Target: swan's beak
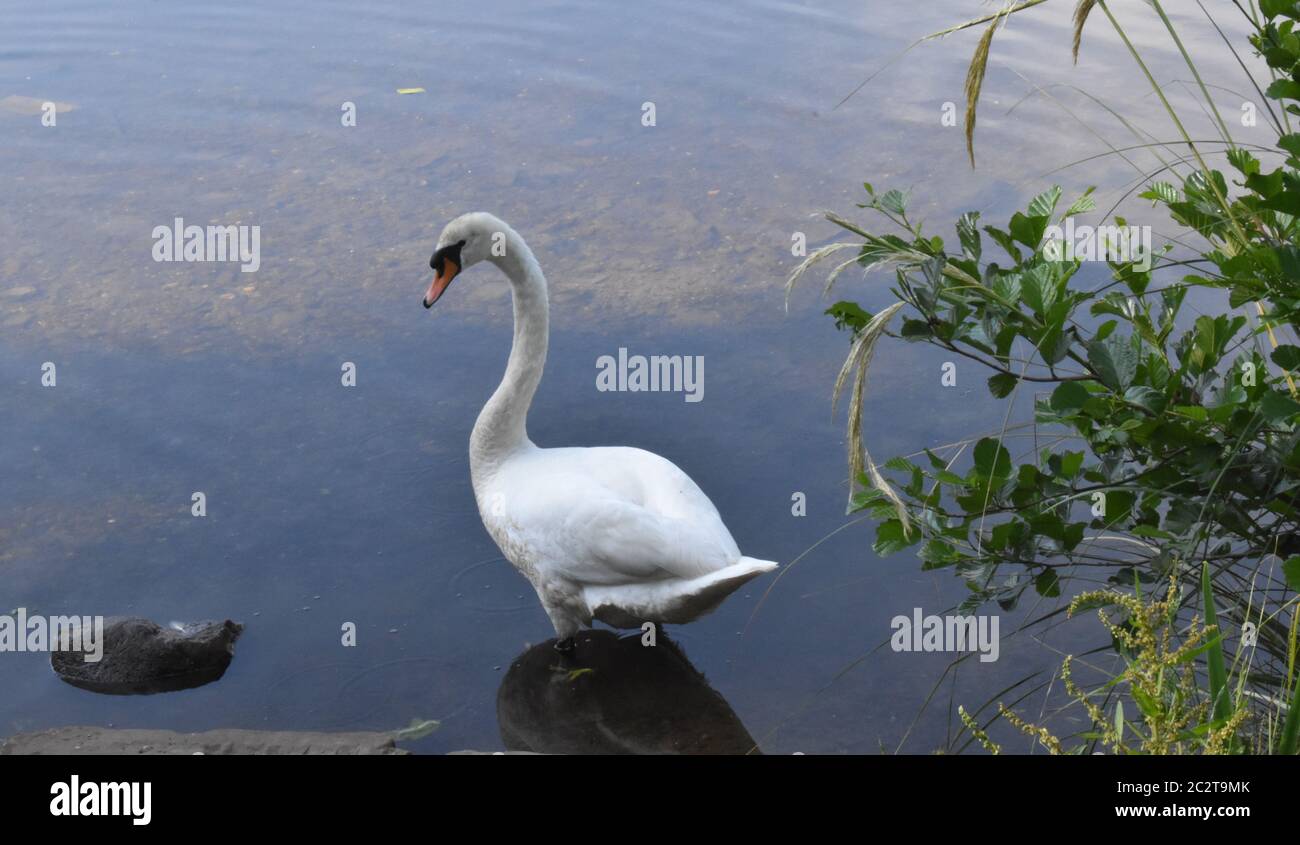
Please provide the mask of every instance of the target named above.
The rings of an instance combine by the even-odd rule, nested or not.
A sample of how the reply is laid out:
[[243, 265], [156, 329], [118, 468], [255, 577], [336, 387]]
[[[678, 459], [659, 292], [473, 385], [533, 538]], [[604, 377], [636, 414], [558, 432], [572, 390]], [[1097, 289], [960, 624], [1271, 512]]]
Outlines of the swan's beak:
[[460, 270], [460, 265], [449, 257], [442, 257], [441, 267], [431, 284], [423, 300], [423, 304], [426, 309], [431, 308], [442, 295]]

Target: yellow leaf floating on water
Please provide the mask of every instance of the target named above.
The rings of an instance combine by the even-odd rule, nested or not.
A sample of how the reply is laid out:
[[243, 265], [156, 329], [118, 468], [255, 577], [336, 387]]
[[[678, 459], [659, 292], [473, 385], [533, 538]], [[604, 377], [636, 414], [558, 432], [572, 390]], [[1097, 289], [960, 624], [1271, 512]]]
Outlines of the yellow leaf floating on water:
[[425, 93], [425, 89], [422, 87], [414, 87], [412, 88], [400, 88], [396, 90], [399, 95], [404, 95]]
[[437, 730], [441, 723], [437, 720], [422, 720], [417, 718], [412, 720], [408, 727], [393, 732], [394, 739], [400, 741], [411, 741], [423, 738]]

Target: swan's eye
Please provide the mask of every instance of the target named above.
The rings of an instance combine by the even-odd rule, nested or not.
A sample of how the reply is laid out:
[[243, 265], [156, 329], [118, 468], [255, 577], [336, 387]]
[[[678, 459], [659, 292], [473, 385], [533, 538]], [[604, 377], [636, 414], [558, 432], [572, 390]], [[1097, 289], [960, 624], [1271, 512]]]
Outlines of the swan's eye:
[[439, 274], [442, 274], [444, 263], [448, 258], [459, 268], [463, 264], [460, 256], [461, 250], [466, 244], [466, 240], [462, 240], [457, 243], [440, 248], [432, 255], [430, 262], [430, 267]]

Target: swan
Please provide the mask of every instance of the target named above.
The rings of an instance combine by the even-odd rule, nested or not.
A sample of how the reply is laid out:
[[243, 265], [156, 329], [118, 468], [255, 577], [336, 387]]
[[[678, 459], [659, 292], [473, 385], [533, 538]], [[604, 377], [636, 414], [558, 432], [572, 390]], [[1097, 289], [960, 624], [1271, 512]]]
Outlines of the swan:
[[706, 614], [747, 581], [778, 566], [776, 562], [743, 556], [712, 502], [681, 468], [657, 454], [633, 447], [539, 448], [527, 437], [526, 416], [543, 373], [549, 330], [547, 282], [535, 257], [518, 232], [493, 215], [476, 211], [450, 221], [439, 236], [430, 264], [435, 274], [422, 303], [431, 309], [459, 274], [479, 262], [490, 261], [511, 283], [514, 319], [513, 339], [504, 377], [477, 417], [470, 439], [469, 454], [472, 485], [483, 525], [504, 555], [531, 583], [556, 632], [556, 649], [564, 653], [574, 649], [574, 635], [595, 618], [615, 628], [642, 628], [645, 623], [684, 624]]

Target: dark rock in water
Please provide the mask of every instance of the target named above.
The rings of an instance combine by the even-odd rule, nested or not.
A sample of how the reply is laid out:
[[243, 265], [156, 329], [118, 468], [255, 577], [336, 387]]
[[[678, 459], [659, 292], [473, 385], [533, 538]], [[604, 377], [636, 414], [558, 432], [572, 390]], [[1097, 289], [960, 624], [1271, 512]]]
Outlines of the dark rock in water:
[[499, 729], [506, 750], [553, 754], [758, 754], [759, 747], [729, 705], [687, 658], [683, 650], [660, 630], [656, 646], [642, 646], [640, 634], [622, 638], [603, 630], [584, 630], [575, 635], [575, 649], [567, 655], [556, 654], [553, 639], [532, 647], [514, 660], [498, 691], [497, 708]]
[[190, 623], [180, 629], [164, 628], [144, 618], [111, 617], [104, 622], [102, 659], [97, 662], [87, 662], [83, 651], [54, 651], [51, 656], [52, 667], [64, 681], [80, 688], [100, 693], [122, 695], [159, 693], [197, 687], [222, 678], [233, 656], [234, 644], [244, 627], [232, 621]]

